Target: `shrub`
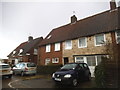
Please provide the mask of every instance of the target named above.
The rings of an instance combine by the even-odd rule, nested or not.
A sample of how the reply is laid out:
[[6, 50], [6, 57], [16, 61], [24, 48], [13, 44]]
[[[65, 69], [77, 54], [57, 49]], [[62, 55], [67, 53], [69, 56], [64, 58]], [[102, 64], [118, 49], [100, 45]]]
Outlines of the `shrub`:
[[58, 64], [60, 65], [52, 65], [42, 66], [38, 66], [37, 69], [37, 73], [40, 74], [51, 74], [58, 70], [62, 65]]
[[96, 85], [98, 88], [105, 88], [106, 87], [106, 83], [105, 78], [106, 78], [105, 73], [105, 63], [103, 59], [102, 61], [99, 65], [95, 67], [95, 73], [94, 71], [95, 75], [95, 79]]

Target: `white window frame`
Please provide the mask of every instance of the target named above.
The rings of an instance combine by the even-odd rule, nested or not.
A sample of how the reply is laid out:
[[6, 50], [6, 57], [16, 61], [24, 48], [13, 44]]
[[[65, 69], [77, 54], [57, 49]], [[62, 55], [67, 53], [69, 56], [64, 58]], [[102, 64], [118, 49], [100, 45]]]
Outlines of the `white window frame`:
[[[65, 49], [72, 49], [72, 40], [68, 40], [66, 41], [65, 42]], [[70, 41], [71, 42], [71, 46], [69, 47], [67, 46], [67, 42]]]
[[46, 52], [50, 52], [51, 50], [51, 45], [49, 44], [47, 45], [46, 46]]
[[[117, 33], [118, 31], [117, 31], [115, 32], [116, 42], [118, 45], [120, 42], [117, 41], [118, 39], [119, 37], [120, 39], [120, 36], [117, 36]], [[119, 29], [119, 31], [119, 33], [120, 31]]]
[[[105, 34], [98, 34], [94, 36], [94, 42], [95, 46], [100, 46], [105, 45], [106, 41], [106, 39]], [[100, 36], [98, 35], [103, 35], [104, 41], [104, 43], [102, 44], [96, 45], [96, 36]]]
[[60, 51], [60, 43], [55, 43], [55, 46], [54, 51]]
[[[87, 37], [81, 37], [83, 38], [79, 38], [78, 41], [78, 48], [86, 48], [87, 46]], [[80, 39], [85, 39], [85, 46], [80, 46]]]
[[59, 63], [59, 58], [52, 58], [52, 63]]
[[47, 65], [51, 62], [50, 58], [46, 58], [45, 61], [45, 65]]

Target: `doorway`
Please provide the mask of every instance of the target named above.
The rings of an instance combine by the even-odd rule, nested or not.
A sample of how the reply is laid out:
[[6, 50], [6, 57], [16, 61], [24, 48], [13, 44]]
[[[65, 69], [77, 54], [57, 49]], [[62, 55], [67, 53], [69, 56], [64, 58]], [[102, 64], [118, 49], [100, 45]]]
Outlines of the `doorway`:
[[69, 62], [69, 61], [68, 57], [65, 57], [64, 60], [64, 64], [70, 63]]

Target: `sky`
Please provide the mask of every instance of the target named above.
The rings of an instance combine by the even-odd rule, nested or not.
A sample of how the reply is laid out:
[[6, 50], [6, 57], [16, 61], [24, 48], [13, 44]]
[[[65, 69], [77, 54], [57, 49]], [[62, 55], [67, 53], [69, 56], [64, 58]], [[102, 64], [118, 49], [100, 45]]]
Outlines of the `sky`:
[[75, 14], [76, 15], [78, 20], [94, 15], [105, 11], [110, 9], [110, 6], [109, 1], [111, 0], [102, 0], [98, 2], [97, 0], [89, 0], [55, 0], [25, 0], [1, 0], [0, 5], [0, 58], [2, 59], [6, 59], [8, 54], [14, 50], [17, 46], [23, 42], [27, 41], [29, 36], [33, 36], [34, 39], [42, 36], [43, 37], [44, 37], [53, 29], [64, 25], [70, 23], [70, 17]]

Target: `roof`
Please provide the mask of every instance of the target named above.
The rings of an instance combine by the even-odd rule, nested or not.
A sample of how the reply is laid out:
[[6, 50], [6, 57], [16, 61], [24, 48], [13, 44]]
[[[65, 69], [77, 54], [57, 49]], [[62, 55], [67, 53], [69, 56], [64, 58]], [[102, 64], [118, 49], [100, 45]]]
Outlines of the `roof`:
[[[19, 54], [20, 52], [20, 56], [21, 55], [27, 55], [25, 54], [30, 53], [31, 50], [38, 47], [39, 43], [44, 39], [41, 37], [39, 38], [34, 39], [29, 42], [27, 41], [22, 43], [7, 56], [9, 57], [13, 55], [13, 52], [15, 57], [16, 56]], [[20, 51], [20, 50], [21, 48], [22, 50], [21, 54]], [[14, 53], [14, 50], [16, 52]]]
[[73, 24], [71, 24], [71, 23], [57, 28], [53, 29], [40, 44], [40, 46], [48, 44], [50, 44], [58, 42], [62, 42], [66, 40], [71, 40], [76, 39], [82, 37], [89, 36], [97, 34], [102, 33], [113, 31], [119, 28], [120, 30], [120, 27], [118, 27], [118, 11], [117, 9], [112, 11], [110, 10], [106, 11], [93, 16], [91, 16], [87, 18], [80, 20]]

